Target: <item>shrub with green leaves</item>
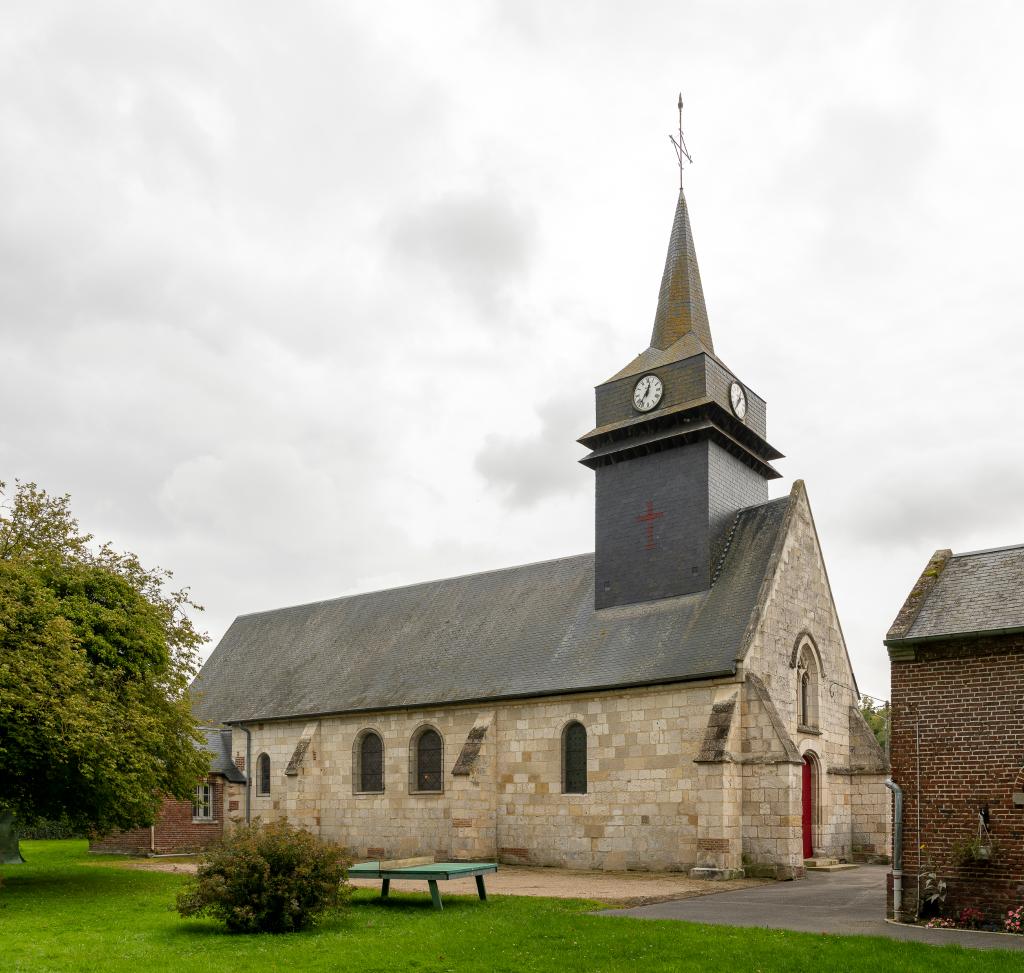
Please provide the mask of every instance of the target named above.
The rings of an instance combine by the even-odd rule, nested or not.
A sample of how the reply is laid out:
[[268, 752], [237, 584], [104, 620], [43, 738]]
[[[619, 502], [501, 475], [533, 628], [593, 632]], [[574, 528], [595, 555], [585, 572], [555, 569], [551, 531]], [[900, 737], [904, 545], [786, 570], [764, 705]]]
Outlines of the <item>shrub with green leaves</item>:
[[178, 895], [177, 910], [183, 916], [210, 916], [223, 921], [230, 930], [238, 932], [286, 932], [300, 930], [314, 923], [324, 914], [344, 907], [350, 898], [351, 888], [347, 881], [348, 860], [343, 849], [336, 845], [323, 842], [307, 831], [290, 826], [286, 820], [264, 825], [258, 819], [250, 825], [237, 829], [205, 855], [195, 876]]

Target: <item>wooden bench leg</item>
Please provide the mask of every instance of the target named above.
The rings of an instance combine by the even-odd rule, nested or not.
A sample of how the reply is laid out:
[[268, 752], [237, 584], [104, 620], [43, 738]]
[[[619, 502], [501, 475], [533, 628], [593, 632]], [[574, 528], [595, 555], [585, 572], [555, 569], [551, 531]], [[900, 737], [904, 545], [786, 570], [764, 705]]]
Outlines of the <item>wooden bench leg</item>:
[[482, 901], [487, 901], [486, 891], [484, 881], [484, 875], [476, 875], [476, 883], [479, 899]]
[[390, 879], [382, 879], [381, 898], [386, 900], [389, 896], [390, 884]]
[[443, 907], [436, 880], [428, 880], [428, 884], [434, 908], [442, 911]]

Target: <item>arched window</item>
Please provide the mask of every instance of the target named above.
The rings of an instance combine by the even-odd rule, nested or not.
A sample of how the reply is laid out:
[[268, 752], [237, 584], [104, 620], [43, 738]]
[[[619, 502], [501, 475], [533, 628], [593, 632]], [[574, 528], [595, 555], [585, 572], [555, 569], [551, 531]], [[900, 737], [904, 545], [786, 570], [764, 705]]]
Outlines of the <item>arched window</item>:
[[443, 790], [443, 742], [439, 732], [428, 726], [418, 734], [414, 741], [412, 757], [414, 762], [413, 777], [413, 790], [420, 792], [439, 792]]
[[799, 652], [797, 671], [798, 675], [797, 704], [798, 725], [803, 729], [818, 730], [818, 720], [819, 670], [815, 653], [810, 645], [805, 644]]
[[357, 738], [354, 757], [353, 777], [356, 791], [364, 793], [379, 793], [384, 791], [383, 756], [384, 751], [382, 739], [374, 730], [366, 730]]
[[587, 733], [583, 725], [574, 720], [566, 726], [563, 732], [562, 743], [563, 793], [587, 793]]
[[257, 793], [261, 795], [269, 795], [271, 790], [271, 773], [270, 758], [265, 752], [259, 755], [257, 762]]

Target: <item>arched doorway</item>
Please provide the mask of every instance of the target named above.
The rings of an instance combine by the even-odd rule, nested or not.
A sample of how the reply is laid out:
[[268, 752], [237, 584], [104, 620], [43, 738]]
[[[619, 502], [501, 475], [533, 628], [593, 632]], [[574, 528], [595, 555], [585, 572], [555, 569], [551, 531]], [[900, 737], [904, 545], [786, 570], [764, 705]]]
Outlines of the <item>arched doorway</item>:
[[802, 776], [802, 821], [803, 855], [804, 859], [812, 858], [814, 854], [813, 837], [813, 829], [815, 814], [814, 801], [815, 803], [816, 763], [812, 754], [808, 753], [803, 757]]

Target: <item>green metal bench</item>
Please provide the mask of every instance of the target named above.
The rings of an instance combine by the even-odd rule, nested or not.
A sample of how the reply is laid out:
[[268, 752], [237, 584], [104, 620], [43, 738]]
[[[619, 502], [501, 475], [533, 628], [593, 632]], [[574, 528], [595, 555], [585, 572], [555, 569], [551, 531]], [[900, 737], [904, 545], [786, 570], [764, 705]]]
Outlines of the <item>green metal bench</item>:
[[414, 865], [405, 867], [389, 867], [387, 863], [375, 862], [367, 862], [353, 865], [347, 870], [350, 878], [378, 878], [382, 881], [381, 892], [381, 899], [388, 899], [391, 880], [427, 880], [434, 908], [440, 911], [443, 907], [437, 883], [453, 879], [475, 877], [478, 896], [481, 901], [487, 900], [484, 878], [484, 874], [497, 872], [497, 863], [462, 862], [446, 862]]

